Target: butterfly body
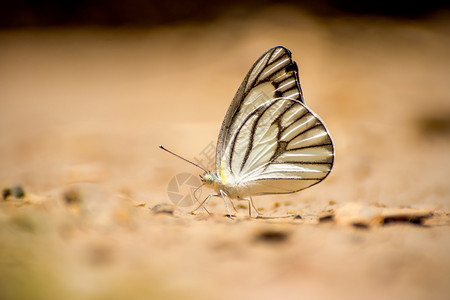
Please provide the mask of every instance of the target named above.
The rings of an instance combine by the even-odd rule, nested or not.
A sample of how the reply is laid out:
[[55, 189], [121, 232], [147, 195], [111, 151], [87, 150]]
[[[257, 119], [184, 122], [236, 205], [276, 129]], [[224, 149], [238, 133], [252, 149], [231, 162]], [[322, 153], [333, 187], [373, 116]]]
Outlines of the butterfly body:
[[210, 171], [205, 173], [202, 177], [202, 181], [205, 185], [210, 187], [214, 190], [219, 194], [223, 193], [229, 197], [235, 199], [242, 199], [248, 196], [247, 188], [245, 185], [235, 182], [234, 178], [228, 178], [228, 181], [224, 182], [222, 178], [218, 176], [215, 172]]

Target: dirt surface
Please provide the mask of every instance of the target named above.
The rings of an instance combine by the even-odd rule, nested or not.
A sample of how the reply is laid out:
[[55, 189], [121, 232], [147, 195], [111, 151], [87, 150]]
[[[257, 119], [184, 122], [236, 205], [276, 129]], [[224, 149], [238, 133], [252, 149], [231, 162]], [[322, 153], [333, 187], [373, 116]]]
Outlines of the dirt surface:
[[[72, 29], [10, 30], [0, 32], [0, 185], [5, 199], [0, 202], [0, 299], [256, 299], [448, 299], [450, 295], [450, 188], [448, 174], [450, 167], [450, 23], [445, 16], [419, 21], [372, 19], [318, 19], [293, 9], [273, 8], [244, 19], [223, 18], [212, 23], [143, 29]], [[293, 195], [257, 197], [254, 202], [266, 218], [247, 218], [247, 202], [235, 202], [238, 212], [233, 219], [223, 217], [226, 212], [222, 199], [213, 199], [207, 207], [211, 214], [190, 215], [192, 207], [174, 206], [168, 196], [169, 182], [179, 173], [199, 175], [202, 171], [158, 149], [159, 143], [188, 158], [200, 160], [205, 167], [213, 162], [209, 154], [231, 99], [252, 63], [266, 50], [279, 44], [290, 48], [299, 67], [306, 104], [323, 119], [332, 134], [336, 149], [335, 169], [323, 183]], [[189, 193], [190, 185], [183, 184], [177, 194]], [[201, 190], [202, 198], [210, 191]], [[268, 218], [291, 215], [296, 217]]]

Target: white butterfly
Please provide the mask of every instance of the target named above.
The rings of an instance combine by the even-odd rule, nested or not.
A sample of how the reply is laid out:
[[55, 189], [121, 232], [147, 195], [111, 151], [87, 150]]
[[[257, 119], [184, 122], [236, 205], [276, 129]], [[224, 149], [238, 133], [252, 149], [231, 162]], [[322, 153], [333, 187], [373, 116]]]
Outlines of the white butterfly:
[[199, 208], [204, 208], [211, 196], [222, 196], [230, 214], [225, 198], [248, 200], [256, 210], [251, 197], [259, 195], [293, 193], [314, 185], [325, 179], [332, 169], [334, 158], [334, 149], [330, 135], [319, 117], [305, 106], [299, 81], [297, 64], [291, 59], [291, 51], [279, 45], [267, 51], [255, 62], [239, 88], [227, 112], [220, 131], [216, 151], [216, 172], [206, 170], [201, 179], [204, 185], [212, 187], [217, 193], [208, 196]]

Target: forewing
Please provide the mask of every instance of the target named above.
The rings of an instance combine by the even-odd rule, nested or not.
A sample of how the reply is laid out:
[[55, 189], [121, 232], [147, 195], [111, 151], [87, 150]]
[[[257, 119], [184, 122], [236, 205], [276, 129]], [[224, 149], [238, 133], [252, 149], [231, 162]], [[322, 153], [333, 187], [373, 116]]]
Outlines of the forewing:
[[219, 174], [221, 170], [222, 161], [228, 161], [231, 155], [231, 149], [230, 144], [239, 130], [246, 130], [241, 128], [243, 124], [254, 110], [262, 105], [271, 101], [276, 98], [287, 98], [303, 102], [303, 98], [298, 76], [298, 69], [296, 63], [292, 60], [290, 51], [283, 47], [279, 46], [271, 49], [264, 53], [255, 63], [252, 67], [239, 88], [227, 112], [220, 131], [216, 151], [216, 169]]
[[334, 159], [334, 151], [331, 138], [322, 121], [301, 102], [286, 98], [278, 98], [266, 103], [253, 110], [240, 125], [231, 143], [231, 155], [229, 160], [223, 160], [228, 164], [223, 169], [230, 170], [230, 174], [224, 174], [228, 176], [233, 176], [235, 184], [248, 187], [246, 194], [253, 195], [284, 193], [291, 193], [304, 189], [321, 181], [328, 175], [332, 168]]

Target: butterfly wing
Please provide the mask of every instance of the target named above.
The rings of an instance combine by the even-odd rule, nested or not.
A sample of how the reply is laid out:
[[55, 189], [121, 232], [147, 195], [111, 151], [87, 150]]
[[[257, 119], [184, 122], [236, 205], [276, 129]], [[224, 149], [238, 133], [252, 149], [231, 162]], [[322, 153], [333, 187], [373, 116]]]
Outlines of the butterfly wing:
[[282, 47], [275, 47], [266, 52], [253, 66], [241, 85], [226, 115], [219, 137], [216, 161], [217, 167], [217, 173], [225, 183], [231, 183], [235, 186], [245, 187], [246, 191], [240, 191], [238, 196], [284, 193], [292, 193], [308, 187], [321, 181], [328, 175], [333, 165], [334, 153], [333, 145], [328, 132], [320, 119], [304, 105], [298, 77], [297, 65], [292, 60], [290, 51]]
[[240, 125], [255, 108], [268, 101], [275, 98], [284, 97], [297, 100], [303, 103], [303, 98], [298, 77], [298, 69], [296, 63], [292, 60], [290, 51], [283, 47], [279, 46], [268, 50], [253, 65], [241, 84], [226, 114], [219, 134], [216, 152], [216, 169], [219, 174], [222, 159], [230, 156], [230, 152], [226, 152], [227, 147], [235, 135]]

